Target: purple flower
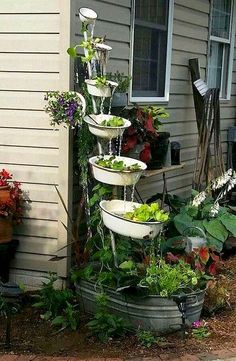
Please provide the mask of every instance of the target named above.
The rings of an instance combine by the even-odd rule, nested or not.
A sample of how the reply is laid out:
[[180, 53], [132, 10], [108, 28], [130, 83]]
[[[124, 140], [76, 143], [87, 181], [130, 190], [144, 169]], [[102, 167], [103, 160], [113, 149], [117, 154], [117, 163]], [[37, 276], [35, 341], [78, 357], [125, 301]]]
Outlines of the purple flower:
[[64, 105], [65, 103], [65, 99], [62, 97], [60, 97], [58, 101], [60, 105]]
[[203, 325], [202, 321], [199, 320], [192, 323], [192, 328], [199, 328], [203, 326]]

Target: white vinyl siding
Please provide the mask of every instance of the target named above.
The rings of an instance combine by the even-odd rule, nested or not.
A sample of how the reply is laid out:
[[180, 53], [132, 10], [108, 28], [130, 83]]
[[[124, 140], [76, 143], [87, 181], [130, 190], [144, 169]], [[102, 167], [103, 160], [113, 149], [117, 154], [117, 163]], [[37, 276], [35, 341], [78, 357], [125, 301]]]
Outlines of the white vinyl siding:
[[70, 43], [69, 35], [65, 45], [64, 40], [66, 29], [61, 27], [67, 24], [61, 18], [64, 13], [64, 5], [69, 8], [69, 3], [61, 0], [24, 0], [20, 1], [10, 0], [1, 0], [0, 5], [0, 168], [6, 168], [13, 174], [14, 179], [21, 182], [23, 190], [27, 192], [31, 201], [24, 217], [23, 224], [15, 228], [14, 237], [20, 241], [15, 258], [12, 263], [11, 278], [17, 281], [29, 282], [31, 286], [35, 281], [29, 281], [29, 275], [39, 283], [46, 271], [54, 271], [63, 276], [67, 276], [67, 270], [57, 262], [48, 262], [51, 257], [57, 255], [58, 246], [63, 236], [63, 245], [66, 241], [66, 236], [64, 231], [60, 234], [60, 224], [63, 214], [54, 185], [59, 185], [61, 192], [65, 194], [64, 188], [68, 188], [68, 163], [61, 164], [65, 151], [68, 147], [66, 134], [62, 131], [52, 129], [48, 117], [44, 111], [44, 92], [51, 90], [68, 89], [66, 78], [69, 78], [69, 66], [65, 73], [65, 63], [67, 62], [66, 47]]

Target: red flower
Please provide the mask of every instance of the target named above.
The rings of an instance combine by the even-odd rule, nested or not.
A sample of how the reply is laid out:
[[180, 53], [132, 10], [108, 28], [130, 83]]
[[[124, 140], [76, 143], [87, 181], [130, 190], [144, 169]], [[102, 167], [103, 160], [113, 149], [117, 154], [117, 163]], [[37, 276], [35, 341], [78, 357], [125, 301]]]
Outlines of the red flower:
[[10, 195], [8, 199], [4, 201], [0, 201], [0, 216], [3, 217], [12, 217], [13, 221], [17, 223], [20, 223], [23, 215], [23, 193], [21, 189], [21, 185], [20, 183], [15, 181], [13, 182], [9, 182], [10, 179], [12, 179], [12, 174], [11, 174], [3, 168], [0, 172], [0, 186], [8, 186]]

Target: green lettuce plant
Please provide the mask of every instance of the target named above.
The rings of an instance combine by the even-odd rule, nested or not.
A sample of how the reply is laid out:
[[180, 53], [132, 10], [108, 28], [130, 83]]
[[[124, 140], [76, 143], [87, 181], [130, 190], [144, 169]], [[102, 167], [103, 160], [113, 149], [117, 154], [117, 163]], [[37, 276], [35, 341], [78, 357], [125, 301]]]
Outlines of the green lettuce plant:
[[135, 221], [140, 222], [154, 222], [156, 221], [161, 222], [165, 222], [167, 221], [169, 217], [168, 213], [163, 210], [159, 207], [158, 203], [153, 203], [149, 205], [147, 204], [143, 204], [139, 207], [134, 207], [134, 210], [131, 212], [126, 212], [124, 215], [125, 218]]
[[115, 116], [110, 119], [108, 120], [103, 120], [101, 124], [101, 125], [106, 126], [115, 127], [119, 127], [124, 125], [124, 120], [120, 117]]
[[97, 161], [96, 160], [96, 164], [102, 167], [107, 168], [114, 170], [121, 171], [136, 171], [141, 169], [141, 166], [137, 163], [127, 166], [124, 161], [120, 160], [116, 160], [116, 157], [114, 156], [109, 157], [111, 158], [106, 159], [103, 157], [99, 157]]
[[182, 292], [186, 292], [188, 293], [199, 288], [199, 283], [201, 276], [199, 272], [191, 269], [191, 266], [182, 260], [179, 260], [176, 264], [172, 264], [166, 263], [164, 259], [157, 260], [153, 258], [146, 270], [146, 274], [144, 278], [140, 280], [139, 286], [147, 288], [149, 294], [158, 295], [165, 297], [169, 297], [175, 294], [178, 294]]

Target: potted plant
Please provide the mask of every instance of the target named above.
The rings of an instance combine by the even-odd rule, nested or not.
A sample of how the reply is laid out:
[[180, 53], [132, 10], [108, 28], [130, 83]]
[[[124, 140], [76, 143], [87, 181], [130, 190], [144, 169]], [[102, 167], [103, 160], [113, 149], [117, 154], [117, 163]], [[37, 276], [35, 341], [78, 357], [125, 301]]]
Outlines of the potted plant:
[[[205, 273], [193, 268], [183, 260], [179, 260], [174, 263], [170, 263], [161, 258], [152, 256], [152, 257], [144, 259], [143, 263], [138, 263], [131, 259], [120, 263], [117, 269], [110, 268], [110, 276], [107, 275], [108, 271], [103, 270], [100, 275], [96, 266], [89, 264], [90, 270], [85, 268], [78, 274], [80, 278], [79, 282], [76, 282], [76, 287], [84, 306], [86, 312], [95, 313], [95, 301], [96, 297], [99, 292], [105, 292], [108, 297], [108, 310], [121, 316], [129, 321], [134, 327], [161, 332], [170, 332], [181, 328], [181, 315], [176, 300], [179, 296], [184, 299], [186, 309], [185, 316], [190, 325], [194, 321], [199, 320], [204, 300], [206, 281]], [[119, 282], [119, 287], [114, 286], [115, 282]]]
[[103, 98], [110, 97], [111, 97], [115, 90], [115, 89], [118, 85], [117, 83], [109, 80], [104, 76], [98, 76], [92, 79], [86, 79], [85, 82], [87, 84], [87, 88], [90, 95]]
[[103, 221], [107, 228], [118, 234], [129, 237], [137, 239], [152, 239], [158, 235], [162, 229], [164, 224], [168, 219], [168, 213], [164, 212], [164, 210], [160, 209], [158, 203], [154, 203], [150, 205], [131, 202], [119, 200], [102, 200], [100, 203], [100, 207], [102, 211], [102, 217]]
[[12, 176], [8, 170], [2, 169], [0, 172], [0, 281], [7, 282], [9, 278], [9, 272], [10, 262], [14, 255], [18, 244], [18, 240], [12, 240], [13, 232], [13, 226], [21, 224], [24, 210], [24, 204], [25, 198], [22, 191], [20, 182], [12, 181]]
[[114, 73], [109, 73], [107, 74], [107, 78], [119, 84], [115, 90], [112, 101], [112, 107], [124, 107], [127, 105], [128, 101], [128, 90], [131, 78], [130, 76], [123, 74], [125, 73], [119, 73], [121, 72], [117, 71]]
[[81, 94], [74, 92], [67, 91], [63, 92], [55, 91], [51, 91], [53, 92], [48, 92], [45, 96], [45, 98], [48, 102], [45, 108], [45, 112], [49, 114], [51, 125], [55, 126], [63, 124], [65, 127], [69, 126], [73, 128], [82, 123], [82, 122], [86, 107], [85, 99]]
[[103, 156], [95, 156], [89, 159], [89, 162], [91, 165], [94, 178], [101, 182], [113, 185], [125, 186], [130, 185], [136, 184], [143, 172], [146, 168], [146, 166], [143, 162], [139, 161], [135, 161], [130, 158], [126, 157], [114, 156], [107, 155]]
[[23, 204], [24, 200], [23, 193], [21, 189], [21, 184], [15, 181], [11, 182], [12, 176], [7, 170], [3, 169], [0, 172], [0, 243], [6, 243], [11, 241], [12, 239], [13, 228], [13, 224], [19, 224], [22, 222], [23, 212]]
[[155, 169], [162, 168], [165, 162], [169, 144], [169, 138], [170, 134], [167, 132], [160, 132], [159, 130], [162, 125], [161, 119], [169, 117], [169, 115], [163, 107], [150, 106], [145, 107], [135, 107], [130, 110], [124, 110], [124, 116], [127, 116], [131, 123], [131, 127], [124, 133], [122, 149], [123, 153], [133, 157], [135, 157], [146, 163], [148, 169]]
[[100, 138], [109, 139], [109, 140], [122, 136], [124, 130], [130, 126], [130, 121], [126, 119], [119, 117], [107, 114], [90, 114], [84, 118], [84, 121], [88, 124], [89, 130], [91, 133]]

